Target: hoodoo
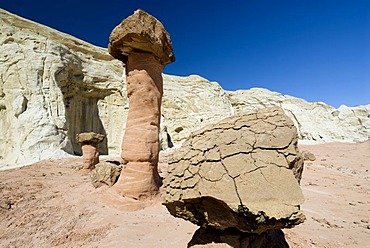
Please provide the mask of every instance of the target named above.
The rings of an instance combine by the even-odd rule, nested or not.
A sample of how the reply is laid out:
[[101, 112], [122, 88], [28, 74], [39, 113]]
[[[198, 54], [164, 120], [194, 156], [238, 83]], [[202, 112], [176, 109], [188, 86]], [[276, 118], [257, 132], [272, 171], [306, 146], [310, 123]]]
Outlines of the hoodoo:
[[85, 172], [89, 172], [95, 168], [95, 165], [99, 163], [99, 159], [98, 144], [102, 142], [104, 140], [105, 136], [101, 134], [98, 134], [93, 132], [90, 132], [86, 133], [81, 133], [76, 135], [76, 138], [77, 142], [81, 144], [83, 156], [83, 166], [82, 171]]
[[124, 163], [120, 178], [114, 188], [121, 194], [135, 199], [146, 198], [150, 197], [158, 192], [159, 184], [159, 177], [157, 167], [160, 147], [159, 136], [161, 109], [161, 105], [163, 93], [163, 84], [162, 71], [166, 65], [175, 60], [169, 35], [166, 31], [161, 23], [155, 18], [142, 10], [137, 10], [130, 16], [121, 22], [111, 33], [108, 49], [110, 54], [124, 63], [126, 68], [127, 95], [129, 99], [129, 110], [127, 119], [125, 132], [122, 144], [122, 151], [121, 156]]

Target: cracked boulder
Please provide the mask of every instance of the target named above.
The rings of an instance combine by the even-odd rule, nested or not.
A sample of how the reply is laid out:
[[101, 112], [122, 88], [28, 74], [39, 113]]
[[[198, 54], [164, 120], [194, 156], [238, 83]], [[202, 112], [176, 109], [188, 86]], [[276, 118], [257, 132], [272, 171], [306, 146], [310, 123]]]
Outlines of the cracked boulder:
[[259, 233], [269, 230], [292, 227], [303, 222], [305, 218], [299, 206], [303, 203], [304, 198], [298, 182], [301, 173], [302, 163], [297, 146], [297, 132], [292, 122], [280, 108], [266, 108], [266, 109], [227, 118], [216, 124], [208, 126], [193, 133], [169, 159], [169, 175], [164, 179], [165, 195], [165, 200], [164, 204], [173, 216], [183, 218], [200, 226], [224, 230], [228, 228], [236, 228], [242, 232]]
[[114, 185], [118, 179], [120, 175], [122, 168], [120, 165], [112, 162], [106, 161], [108, 162], [101, 162], [97, 164], [96, 163], [95, 169], [93, 169], [90, 175], [91, 180], [94, 187], [98, 188], [104, 185], [108, 185], [110, 187]]

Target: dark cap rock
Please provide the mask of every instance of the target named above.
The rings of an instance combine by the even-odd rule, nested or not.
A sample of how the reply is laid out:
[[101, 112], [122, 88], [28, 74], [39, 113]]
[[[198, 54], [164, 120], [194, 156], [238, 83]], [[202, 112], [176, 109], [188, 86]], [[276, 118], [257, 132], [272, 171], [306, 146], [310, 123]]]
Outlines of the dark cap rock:
[[100, 143], [104, 140], [105, 136], [101, 134], [99, 134], [92, 132], [88, 132], [84, 133], [81, 133], [76, 135], [76, 141], [82, 144], [96, 144]]
[[114, 57], [126, 63], [130, 53], [135, 52], [151, 53], [156, 57], [161, 64], [165, 65], [175, 61], [175, 57], [172, 48], [172, 44], [168, 33], [162, 24], [157, 19], [141, 9], [138, 9], [130, 16], [125, 19], [117, 26], [114, 29], [110, 35], [108, 49], [109, 53]]

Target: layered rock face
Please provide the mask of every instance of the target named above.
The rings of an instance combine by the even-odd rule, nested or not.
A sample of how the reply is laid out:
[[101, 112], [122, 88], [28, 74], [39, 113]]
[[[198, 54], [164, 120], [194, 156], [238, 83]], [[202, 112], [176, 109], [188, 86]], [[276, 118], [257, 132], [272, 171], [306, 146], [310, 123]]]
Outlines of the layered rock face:
[[158, 161], [160, 146], [159, 136], [161, 112], [161, 107], [163, 92], [163, 84], [162, 71], [166, 65], [174, 61], [175, 59], [172, 49], [172, 44], [169, 35], [158, 20], [144, 11], [138, 10], [133, 14], [122, 21], [112, 32], [110, 36], [109, 49], [110, 54], [126, 64], [127, 90], [127, 95], [129, 99], [129, 109], [124, 137], [122, 144], [122, 151], [121, 156], [124, 162], [121, 176], [114, 188], [121, 194], [135, 199], [146, 198], [158, 192], [159, 186]]
[[304, 199], [297, 180], [301, 176], [302, 160], [299, 155], [297, 147], [297, 132], [292, 122], [280, 108], [265, 108], [267, 109], [227, 118], [216, 124], [208, 126], [193, 133], [169, 159], [169, 173], [164, 182], [166, 191], [164, 204], [172, 215], [183, 218], [203, 227], [209, 227], [223, 230], [229, 228], [235, 228], [243, 232], [260, 234], [268, 230], [279, 229], [293, 226], [303, 222], [305, 218], [299, 207]]
[[223, 90], [219, 84], [214, 82], [210, 82], [202, 77], [194, 75], [186, 77], [164, 75], [164, 93], [162, 107], [162, 126], [166, 127], [171, 141], [175, 147], [180, 145], [192, 132], [205, 126], [219, 121], [227, 117], [234, 115], [235, 112], [232, 106], [232, 103], [227, 92]]
[[122, 78], [123, 70], [120, 62], [115, 60], [104, 50], [67, 35], [46, 27], [13, 15], [0, 9], [0, 76], [0, 164], [20, 164], [29, 163], [43, 159], [62, 157], [68, 154], [81, 154], [81, 147], [75, 139], [77, 133], [93, 131], [97, 133], [108, 134], [106, 140], [99, 145], [100, 154], [106, 154], [120, 145], [121, 139], [122, 127], [111, 121], [108, 117], [118, 116], [124, 119], [126, 100], [122, 96]]
[[229, 92], [230, 99], [237, 114], [238, 113], [255, 109], [276, 106], [283, 108], [285, 112], [293, 121], [298, 130], [299, 139], [304, 140], [309, 140], [327, 142], [339, 141], [342, 142], [358, 142], [370, 139], [370, 104], [365, 106], [349, 107], [342, 105], [337, 109], [321, 102], [317, 102], [311, 103], [295, 97], [284, 95], [264, 89], [255, 88], [248, 90], [240, 90], [233, 92]]
[[[197, 76], [182, 77], [170, 76], [165, 75], [163, 108], [164, 122], [175, 146], [182, 143], [190, 134], [193, 131], [232, 115], [259, 109], [270, 107], [280, 107], [292, 120], [298, 131], [298, 138], [302, 140], [322, 142], [361, 142], [370, 139], [370, 104], [362, 106], [349, 107], [342, 105], [338, 109], [321, 102], [308, 102], [302, 99], [286, 95], [260, 88], [253, 88], [248, 90], [228, 91], [223, 90], [218, 84]], [[171, 118], [172, 115], [177, 118]]]
[[[0, 10], [0, 90], [0, 165], [28, 164], [43, 159], [63, 157], [69, 154], [82, 154], [81, 147], [75, 139], [76, 134], [83, 132], [94, 132], [103, 134], [108, 137], [99, 146], [100, 154], [120, 154], [123, 134], [128, 111], [128, 100], [126, 93], [125, 71], [121, 62], [112, 58], [105, 49], [94, 46], [71, 36]], [[242, 90], [234, 92], [225, 91], [218, 84], [197, 76], [184, 77], [163, 75], [164, 87], [161, 122], [168, 132], [163, 135], [171, 146], [179, 146], [193, 131], [232, 115], [253, 109], [275, 106], [282, 107], [297, 127], [299, 138], [305, 140], [328, 141], [363, 141], [370, 138], [370, 105], [354, 107], [341, 106], [338, 110], [322, 103], [310, 103], [298, 98], [283, 95], [263, 89]]]

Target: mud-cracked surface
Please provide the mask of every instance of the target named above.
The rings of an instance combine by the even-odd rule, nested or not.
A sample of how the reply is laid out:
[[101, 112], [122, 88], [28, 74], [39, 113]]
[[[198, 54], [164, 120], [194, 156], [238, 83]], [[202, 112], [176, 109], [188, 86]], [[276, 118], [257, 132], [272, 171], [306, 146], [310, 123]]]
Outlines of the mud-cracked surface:
[[170, 159], [170, 166], [169, 173], [164, 182], [166, 189], [165, 204], [172, 215], [186, 219], [200, 226], [210, 226], [214, 228], [222, 229], [233, 227], [245, 232], [260, 233], [267, 230], [291, 227], [303, 222], [305, 217], [299, 206], [304, 200], [302, 193], [293, 171], [299, 180], [302, 167], [299, 158], [297, 146], [297, 133], [292, 121], [278, 108], [270, 108], [263, 110], [225, 119], [217, 124], [209, 126], [193, 134]]

